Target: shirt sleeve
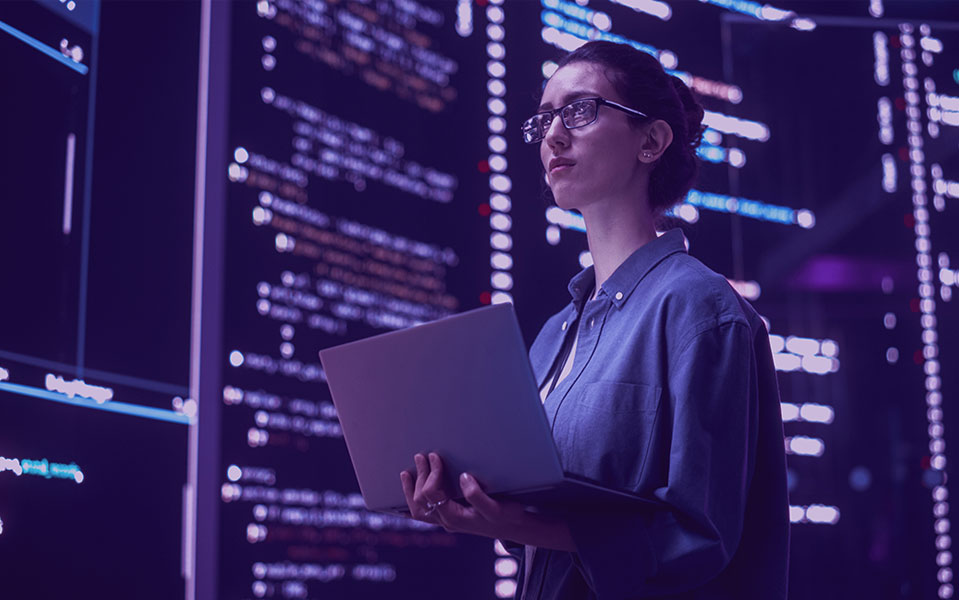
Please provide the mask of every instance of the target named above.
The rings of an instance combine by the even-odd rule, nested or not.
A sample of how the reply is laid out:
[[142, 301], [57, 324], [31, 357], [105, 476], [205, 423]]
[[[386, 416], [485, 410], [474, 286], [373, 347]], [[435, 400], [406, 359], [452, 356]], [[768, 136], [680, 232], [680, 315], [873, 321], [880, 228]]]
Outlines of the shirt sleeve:
[[702, 585], [721, 572], [735, 552], [741, 536], [756, 447], [757, 387], [756, 363], [750, 326], [739, 320], [712, 326], [695, 334], [677, 350], [669, 365], [668, 386], [663, 398], [672, 421], [665, 442], [654, 440], [654, 444], [668, 443], [668, 475], [664, 484], [652, 493], [662, 506], [630, 513], [576, 513], [567, 521], [577, 550], [573, 560], [600, 600], [647, 597], [679, 593]]

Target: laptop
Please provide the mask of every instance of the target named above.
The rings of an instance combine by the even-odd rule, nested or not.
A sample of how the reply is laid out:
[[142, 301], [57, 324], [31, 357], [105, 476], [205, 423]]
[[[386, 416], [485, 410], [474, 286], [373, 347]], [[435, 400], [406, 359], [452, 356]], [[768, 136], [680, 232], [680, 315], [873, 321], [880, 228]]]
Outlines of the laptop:
[[409, 514], [399, 477], [400, 471], [414, 469], [413, 456], [417, 453], [437, 452], [443, 457], [448, 490], [454, 491], [454, 500], [462, 497], [456, 477], [463, 471], [471, 472], [489, 495], [520, 502], [546, 512], [564, 511], [581, 504], [603, 504], [612, 509], [654, 502], [627, 492], [614, 490], [563, 472], [512, 304], [503, 303], [468, 311], [442, 319], [325, 349], [319, 352], [363, 499], [370, 510]]

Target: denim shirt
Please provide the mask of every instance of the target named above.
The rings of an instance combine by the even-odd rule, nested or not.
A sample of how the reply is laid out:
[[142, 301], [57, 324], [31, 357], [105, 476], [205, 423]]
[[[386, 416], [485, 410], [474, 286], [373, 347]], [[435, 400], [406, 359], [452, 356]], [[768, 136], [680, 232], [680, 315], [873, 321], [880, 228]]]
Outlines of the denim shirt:
[[734, 292], [724, 279], [687, 254], [681, 231], [673, 230], [639, 248], [609, 277], [593, 300], [586, 301], [595, 281], [592, 266], [577, 274], [568, 285], [573, 301], [546, 322], [530, 349], [530, 359], [540, 389], [553, 373], [566, 336], [579, 334], [572, 370], [543, 402], [564, 470], [611, 487], [631, 491], [658, 502], [658, 508], [613, 513], [602, 508], [568, 515], [567, 521], [577, 552], [513, 547], [524, 558], [516, 597], [530, 600], [659, 598], [694, 599], [782, 599], [786, 598], [789, 526], [782, 420], [776, 375], [764, 324], [751, 306]]

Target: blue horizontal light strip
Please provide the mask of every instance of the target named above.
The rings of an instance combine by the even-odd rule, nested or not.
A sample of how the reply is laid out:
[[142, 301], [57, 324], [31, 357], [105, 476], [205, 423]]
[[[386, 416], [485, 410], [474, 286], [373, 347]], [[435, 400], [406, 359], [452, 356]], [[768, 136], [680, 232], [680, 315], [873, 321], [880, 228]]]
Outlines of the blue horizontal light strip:
[[700, 2], [717, 6], [738, 13], [751, 16], [757, 19], [767, 21], [782, 21], [788, 18], [796, 16], [794, 12], [774, 7], [768, 4], [762, 4], [748, 0], [699, 0]]
[[[124, 385], [144, 390], [174, 395], [187, 396], [189, 392], [186, 386], [146, 379], [88, 368], [83, 371], [87, 375], [109, 383]], [[59, 371], [69, 373], [74, 373], [78, 370], [76, 365], [58, 362], [8, 351], [0, 350], [0, 359], [11, 360], [28, 365], [35, 366], [54, 371]]]
[[[684, 203], [703, 209], [733, 214], [762, 221], [790, 225], [799, 225], [808, 228], [809, 224], [801, 225], [799, 211], [786, 207], [763, 203], [759, 201], [694, 190], [689, 191]], [[585, 222], [582, 216], [576, 213], [564, 210], [554, 206], [547, 210], [547, 220], [552, 224], [570, 230], [585, 232]], [[668, 213], [675, 217], [677, 213], [673, 210]]]
[[66, 57], [58, 50], [47, 45], [2, 21], [0, 21], [0, 30], [9, 34], [81, 74], [86, 75], [90, 69], [87, 66], [76, 62]]
[[600, 30], [592, 26], [573, 19], [567, 19], [562, 15], [550, 10], [543, 10], [541, 14], [541, 20], [543, 24], [587, 41], [602, 40], [625, 44], [655, 57], [659, 56], [660, 50], [652, 46], [638, 42], [620, 35]]
[[567, 0], [541, 0], [542, 6], [562, 13], [568, 16], [584, 22], [592, 24], [593, 19], [597, 12], [596, 11]]
[[726, 148], [703, 143], [697, 148], [696, 152], [697, 156], [706, 161], [713, 163], [723, 163], [726, 159]]
[[752, 16], [758, 19], [765, 20], [762, 14], [762, 5], [758, 3], [745, 0], [700, 0], [700, 2], [714, 5], [735, 12]]
[[0, 390], [18, 394], [72, 405], [156, 420], [188, 425], [192, 423], [189, 416], [173, 411], [120, 402], [109, 401], [101, 404], [91, 399], [76, 397], [70, 397], [65, 394], [18, 384], [0, 382]]
[[789, 225], [797, 224], [797, 211], [791, 208], [764, 203], [759, 201], [694, 190], [690, 191], [685, 200], [689, 204], [704, 209], [733, 214], [738, 214], [742, 216], [762, 221], [772, 222]]

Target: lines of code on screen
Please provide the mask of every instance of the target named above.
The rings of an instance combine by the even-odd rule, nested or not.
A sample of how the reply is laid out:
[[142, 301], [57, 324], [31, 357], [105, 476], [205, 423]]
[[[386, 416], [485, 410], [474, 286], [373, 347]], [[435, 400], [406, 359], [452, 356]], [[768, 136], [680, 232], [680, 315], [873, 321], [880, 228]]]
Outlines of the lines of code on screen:
[[220, 476], [220, 589], [223, 597], [354, 598], [405, 597], [412, 594], [469, 598], [493, 598], [495, 556], [491, 542], [448, 533], [432, 525], [367, 511], [361, 499], [317, 353], [325, 347], [439, 318], [477, 305], [485, 285], [475, 274], [489, 272], [489, 228], [475, 209], [488, 195], [487, 176], [475, 168], [488, 154], [484, 121], [469, 115], [485, 114], [485, 47], [481, 36], [463, 37], [454, 30], [456, 3], [283, 1], [235, 5], [232, 18], [229, 152], [227, 209], [222, 455]]

